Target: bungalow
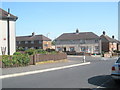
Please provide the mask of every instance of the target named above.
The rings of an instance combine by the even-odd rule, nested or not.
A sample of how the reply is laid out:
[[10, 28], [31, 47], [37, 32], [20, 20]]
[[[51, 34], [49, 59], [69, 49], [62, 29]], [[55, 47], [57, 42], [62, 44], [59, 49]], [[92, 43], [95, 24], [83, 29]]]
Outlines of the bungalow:
[[56, 46], [56, 50], [59, 51], [66, 51], [64, 52], [68, 51], [70, 52], [74, 51], [78, 53], [89, 53], [94, 54], [94, 53], [98, 54], [101, 53], [101, 42], [100, 37], [95, 34], [92, 32], [79, 32], [78, 28], [75, 33], [64, 33], [57, 38], [55, 40]]
[[51, 49], [51, 41], [52, 43], [51, 39], [48, 39], [50, 38], [43, 36], [45, 35], [35, 35], [34, 31], [32, 34], [33, 35], [23, 36], [17, 36], [16, 39], [16, 43], [17, 47], [21, 47], [25, 49], [26, 50], [31, 48], [36, 49], [44, 49], [45, 50], [49, 48]]
[[8, 55], [12, 55], [16, 50], [16, 40], [15, 35], [16, 37], [15, 33], [16, 29], [15, 31], [16, 20], [19, 18], [11, 14], [0, 8], [0, 55], [4, 55], [2, 54]]

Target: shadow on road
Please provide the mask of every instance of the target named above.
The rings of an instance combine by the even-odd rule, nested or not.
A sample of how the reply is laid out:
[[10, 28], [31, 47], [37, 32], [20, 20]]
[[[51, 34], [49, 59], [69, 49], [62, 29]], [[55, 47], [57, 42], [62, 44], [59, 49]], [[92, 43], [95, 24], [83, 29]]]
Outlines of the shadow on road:
[[117, 88], [118, 89], [119, 88], [120, 90], [120, 83], [115, 83], [113, 79], [112, 79], [110, 75], [101, 75], [99, 76], [95, 76], [88, 79], [88, 83], [91, 84], [98, 86], [100, 86], [102, 89], [102, 87], [105, 88]]

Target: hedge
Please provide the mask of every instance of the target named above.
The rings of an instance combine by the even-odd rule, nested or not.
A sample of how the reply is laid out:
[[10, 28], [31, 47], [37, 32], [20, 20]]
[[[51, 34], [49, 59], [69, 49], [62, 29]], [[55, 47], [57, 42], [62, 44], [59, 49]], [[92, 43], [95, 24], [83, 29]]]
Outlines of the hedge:
[[2, 58], [2, 62], [5, 67], [8, 67], [16, 65], [19, 66], [25, 66], [29, 64], [30, 60], [29, 55], [27, 54], [24, 54], [20, 55], [11, 55], [13, 56], [7, 55], [3, 55]]

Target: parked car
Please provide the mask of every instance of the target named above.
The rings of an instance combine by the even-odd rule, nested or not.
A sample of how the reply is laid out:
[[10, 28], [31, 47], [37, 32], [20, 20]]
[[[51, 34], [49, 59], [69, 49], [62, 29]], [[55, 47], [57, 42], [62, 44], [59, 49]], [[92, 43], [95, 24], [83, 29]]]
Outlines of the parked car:
[[112, 71], [111, 74], [112, 78], [116, 81], [118, 81], [116, 82], [120, 81], [120, 56], [112, 67], [111, 70]]

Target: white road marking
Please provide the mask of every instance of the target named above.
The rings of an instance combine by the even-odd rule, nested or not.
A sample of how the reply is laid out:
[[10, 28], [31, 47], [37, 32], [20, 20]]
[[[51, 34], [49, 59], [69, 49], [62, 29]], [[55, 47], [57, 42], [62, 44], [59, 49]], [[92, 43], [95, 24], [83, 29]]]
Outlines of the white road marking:
[[78, 67], [77, 66], [90, 64], [90, 62], [86, 62], [84, 63], [76, 64], [72, 65], [59, 67], [47, 69], [41, 70], [32, 71], [28, 72], [18, 73], [13, 74], [5, 75], [0, 76], [0, 79], [10, 78], [11, 77], [15, 77], [27, 75], [39, 73], [51, 71], [63, 69], [74, 67]]

